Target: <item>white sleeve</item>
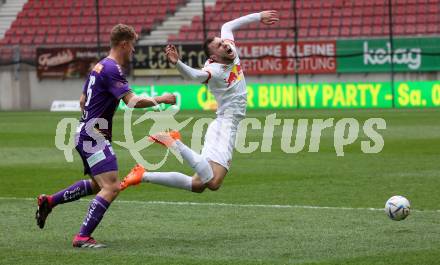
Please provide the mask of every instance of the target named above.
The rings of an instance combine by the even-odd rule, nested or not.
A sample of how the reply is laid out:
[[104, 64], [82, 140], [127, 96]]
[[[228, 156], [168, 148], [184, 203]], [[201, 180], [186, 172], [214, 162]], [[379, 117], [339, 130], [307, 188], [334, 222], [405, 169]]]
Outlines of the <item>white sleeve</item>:
[[202, 70], [195, 69], [189, 66], [188, 66], [179, 60], [177, 61], [176, 67], [180, 74], [185, 78], [193, 80], [196, 80], [202, 83], [206, 82], [210, 77], [210, 73], [206, 71]]
[[234, 39], [233, 34], [232, 32], [237, 29], [247, 24], [254, 22], [259, 22], [261, 19], [261, 14], [259, 13], [254, 13], [236, 19], [228, 22], [224, 24], [223, 25], [221, 29], [221, 39], [228, 39], [233, 41]]

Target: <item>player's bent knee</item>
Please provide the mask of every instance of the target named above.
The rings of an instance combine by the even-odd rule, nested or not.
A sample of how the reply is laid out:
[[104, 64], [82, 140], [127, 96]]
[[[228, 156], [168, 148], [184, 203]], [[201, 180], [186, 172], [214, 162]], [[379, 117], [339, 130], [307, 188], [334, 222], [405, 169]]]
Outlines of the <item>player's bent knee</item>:
[[216, 181], [211, 181], [213, 182], [208, 183], [207, 187], [212, 191], [216, 191], [220, 189], [221, 185], [221, 183]]
[[117, 197], [120, 191], [120, 185], [119, 181], [117, 182], [115, 182], [109, 185], [104, 186], [102, 189], [106, 193], [110, 196], [110, 197], [115, 198]]
[[206, 185], [200, 182], [195, 182], [195, 183], [193, 182], [192, 188], [192, 192], [198, 193], [202, 193], [206, 188]]
[[203, 187], [193, 187], [192, 190], [193, 192], [198, 193], [202, 193], [206, 188], [206, 186], [201, 186]]

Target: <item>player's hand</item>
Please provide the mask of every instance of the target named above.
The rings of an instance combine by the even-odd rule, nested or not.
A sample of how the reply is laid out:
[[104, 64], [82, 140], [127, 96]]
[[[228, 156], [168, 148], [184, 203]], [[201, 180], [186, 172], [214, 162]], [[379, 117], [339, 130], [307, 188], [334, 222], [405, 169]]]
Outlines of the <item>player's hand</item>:
[[170, 104], [174, 105], [176, 102], [176, 96], [173, 94], [165, 94], [161, 96], [161, 103]]
[[261, 22], [266, 25], [271, 25], [279, 21], [279, 16], [277, 11], [275, 10], [269, 10], [267, 11], [263, 11], [259, 14], [261, 14]]
[[180, 57], [176, 48], [174, 45], [167, 45], [165, 50], [168, 61], [172, 63], [172, 64], [176, 64]]

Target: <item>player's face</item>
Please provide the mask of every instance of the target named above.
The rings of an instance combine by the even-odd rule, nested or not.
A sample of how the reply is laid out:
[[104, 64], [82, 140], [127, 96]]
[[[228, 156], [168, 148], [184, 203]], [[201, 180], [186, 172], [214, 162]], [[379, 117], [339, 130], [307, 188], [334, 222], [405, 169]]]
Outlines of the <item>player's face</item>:
[[131, 40], [133, 41], [125, 41], [123, 45], [124, 45], [124, 58], [125, 62], [129, 62], [135, 50], [135, 40]]
[[215, 56], [214, 60], [228, 62], [226, 63], [230, 63], [235, 59], [236, 55], [233, 51], [230, 45], [223, 40], [217, 37], [216, 36], [212, 42], [211, 42], [209, 46], [212, 54], [213, 55]]

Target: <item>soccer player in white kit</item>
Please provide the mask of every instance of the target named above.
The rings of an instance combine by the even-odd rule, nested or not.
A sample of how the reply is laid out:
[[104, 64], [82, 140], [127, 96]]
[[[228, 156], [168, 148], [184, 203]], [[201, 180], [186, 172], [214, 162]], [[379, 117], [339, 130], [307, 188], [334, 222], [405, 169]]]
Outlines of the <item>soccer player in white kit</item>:
[[121, 189], [144, 182], [148, 182], [195, 192], [202, 192], [207, 188], [214, 191], [219, 189], [229, 169], [232, 157], [238, 125], [245, 116], [247, 99], [246, 84], [234, 40], [233, 31], [249, 23], [259, 22], [270, 26], [279, 20], [277, 11], [271, 10], [247, 15], [225, 23], [221, 29], [221, 37], [209, 38], [204, 42], [204, 49], [208, 58], [203, 69], [199, 70], [192, 68], [181, 62], [176, 48], [172, 45], [166, 46], [166, 54], [169, 61], [175, 65], [180, 74], [186, 78], [207, 84], [208, 88], [215, 97], [217, 102], [217, 117], [209, 126], [205, 136], [205, 141], [201, 154], [196, 153], [180, 141], [180, 134], [175, 131], [153, 135], [150, 139], [171, 148], [180, 153], [196, 173], [193, 177], [177, 172], [149, 172], [140, 165], [136, 165], [121, 183]]

